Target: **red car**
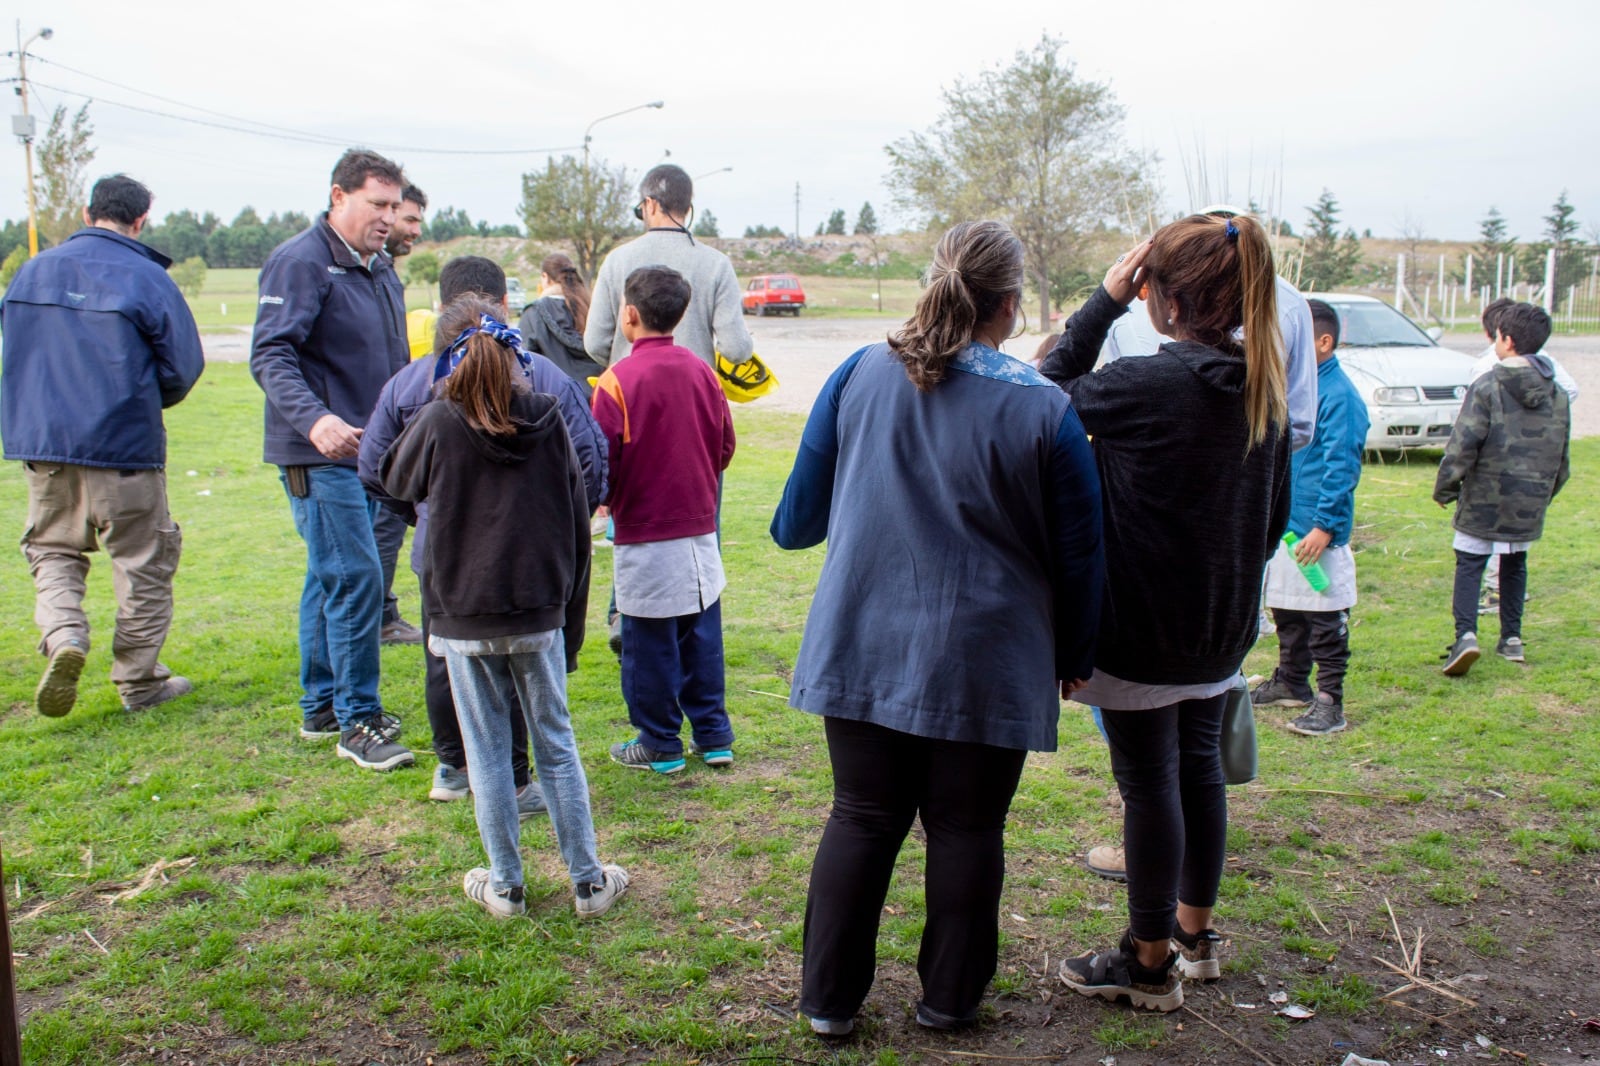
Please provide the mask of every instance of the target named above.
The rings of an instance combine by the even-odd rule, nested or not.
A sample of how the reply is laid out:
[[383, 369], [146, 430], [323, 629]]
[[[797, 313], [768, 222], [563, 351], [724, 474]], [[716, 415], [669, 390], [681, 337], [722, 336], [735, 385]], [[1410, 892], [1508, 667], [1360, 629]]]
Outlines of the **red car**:
[[765, 315], [786, 312], [797, 317], [806, 305], [806, 296], [799, 279], [791, 274], [758, 275], [750, 280], [742, 298], [742, 307], [745, 314]]

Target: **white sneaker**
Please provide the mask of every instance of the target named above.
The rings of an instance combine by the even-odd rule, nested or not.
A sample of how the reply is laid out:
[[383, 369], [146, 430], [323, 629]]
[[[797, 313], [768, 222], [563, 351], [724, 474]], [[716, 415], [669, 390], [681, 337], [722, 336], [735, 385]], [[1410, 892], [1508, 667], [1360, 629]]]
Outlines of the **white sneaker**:
[[523, 886], [518, 886], [499, 892], [490, 887], [490, 870], [481, 867], [468, 870], [464, 878], [463, 888], [467, 897], [483, 906], [491, 915], [502, 918], [509, 918], [521, 915], [526, 911]]
[[603, 884], [588, 886], [591, 892], [587, 897], [577, 896], [575, 900], [575, 909], [580, 918], [598, 917], [609, 910], [614, 901], [626, 893], [630, 883], [629, 875], [623, 867], [613, 864], [606, 864], [602, 867], [604, 879]]

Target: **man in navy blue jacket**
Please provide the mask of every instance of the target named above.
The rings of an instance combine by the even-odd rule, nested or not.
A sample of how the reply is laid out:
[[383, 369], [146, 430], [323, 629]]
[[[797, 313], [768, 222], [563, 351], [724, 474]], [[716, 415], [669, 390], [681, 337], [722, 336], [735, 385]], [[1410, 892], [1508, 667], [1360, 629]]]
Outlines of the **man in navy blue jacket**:
[[[414, 360], [385, 385], [364, 431], [359, 451], [359, 471], [364, 485], [393, 513], [415, 526], [411, 563], [420, 580], [423, 575], [427, 521], [426, 502], [417, 507], [392, 499], [384, 491], [379, 468], [383, 457], [404, 428], [434, 397], [436, 355]], [[605, 501], [609, 493], [607, 442], [590, 411], [581, 387], [548, 358], [532, 352], [526, 375], [534, 391], [555, 395], [582, 472], [590, 514]], [[465, 798], [470, 788], [463, 739], [444, 658], [425, 653], [425, 702], [438, 763], [428, 798], [443, 802]], [[506, 273], [494, 262], [481, 256], [462, 256], [451, 259], [441, 272], [439, 283], [442, 309], [463, 295], [479, 295], [506, 308]], [[514, 783], [517, 789], [519, 817], [525, 818], [545, 809], [542, 794], [529, 769], [527, 726], [521, 714], [511, 715], [511, 755]], [[424, 582], [423, 633], [428, 633], [428, 590]]]
[[410, 751], [394, 741], [400, 723], [383, 711], [378, 694], [383, 578], [373, 527], [376, 504], [368, 498], [357, 476], [356, 458], [364, 424], [384, 383], [408, 362], [402, 286], [382, 248], [395, 222], [405, 180], [400, 166], [375, 153], [353, 149], [343, 154], [333, 171], [329, 210], [309, 229], [275, 248], [262, 269], [250, 367], [265, 396], [264, 460], [279, 466], [297, 529], [307, 546], [307, 573], [301, 601], [299, 624], [302, 738], [338, 738], [337, 754], [367, 769], [386, 770], [415, 761]]
[[36, 619], [48, 665], [35, 693], [38, 709], [48, 716], [63, 716], [72, 709], [89, 646], [89, 624], [82, 605], [89, 562], [86, 554], [102, 543], [113, 564], [118, 605], [111, 675], [127, 710], [142, 710], [189, 693], [193, 686], [157, 661], [173, 616], [172, 583], [181, 551], [181, 532], [168, 511], [165, 480], [166, 442], [162, 411], [184, 399], [203, 371], [203, 353], [193, 316], [166, 270], [172, 260], [137, 241], [153, 199], [144, 185], [118, 173], [96, 182], [83, 217], [87, 228], [23, 265], [0, 303], [4, 373], [0, 380], [0, 422], [6, 459], [23, 461], [29, 488], [29, 517], [21, 543], [36, 585]]

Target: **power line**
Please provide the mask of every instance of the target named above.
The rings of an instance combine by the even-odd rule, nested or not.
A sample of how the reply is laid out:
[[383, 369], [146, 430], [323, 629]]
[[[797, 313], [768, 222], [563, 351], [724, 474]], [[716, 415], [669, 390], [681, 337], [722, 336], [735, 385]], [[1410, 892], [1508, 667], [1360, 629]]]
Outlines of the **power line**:
[[510, 149], [452, 149], [365, 142], [294, 130], [218, 112], [101, 79], [55, 63], [61, 69], [178, 106], [228, 119], [233, 123], [246, 123], [260, 128], [217, 122], [155, 109], [49, 84], [30, 78], [30, 84], [87, 100], [141, 113], [209, 128], [275, 139], [329, 146], [341, 147], [356, 143], [368, 143], [371, 147], [397, 153], [472, 156], [504, 156], [544, 154], [579, 149], [581, 145]]

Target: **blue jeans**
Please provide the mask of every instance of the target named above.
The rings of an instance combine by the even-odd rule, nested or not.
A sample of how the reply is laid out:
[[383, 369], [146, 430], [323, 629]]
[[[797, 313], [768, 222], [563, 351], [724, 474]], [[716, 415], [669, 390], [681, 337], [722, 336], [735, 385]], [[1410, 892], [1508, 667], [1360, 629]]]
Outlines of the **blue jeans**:
[[407, 528], [406, 522], [392, 511], [380, 505], [374, 508], [374, 532], [382, 571], [383, 593], [381, 623], [385, 625], [401, 617], [393, 587], [399, 555], [402, 548]]
[[383, 580], [373, 528], [374, 503], [365, 492], [355, 469], [333, 465], [308, 466], [309, 496], [288, 496], [296, 528], [307, 546], [307, 571], [301, 599], [299, 622], [301, 709], [306, 720], [331, 705], [342, 730], [381, 711], [378, 689], [380, 671], [379, 638]]
[[703, 750], [728, 749], [735, 739], [725, 707], [725, 673], [719, 600], [696, 614], [660, 619], [622, 615], [623, 652], [621, 666], [621, 685], [631, 721], [645, 747], [664, 755], [677, 756], [684, 751], [680, 733], [684, 716], [689, 718], [695, 743]]
[[519, 699], [557, 842], [573, 884], [601, 884], [604, 877], [597, 855], [586, 777], [579, 757], [567, 704], [564, 639], [558, 630], [551, 648], [541, 653], [466, 655], [447, 649], [446, 660], [459, 718], [480, 837], [490, 860], [492, 888], [502, 890], [525, 883], [520, 855], [516, 793], [510, 757], [511, 719]]

